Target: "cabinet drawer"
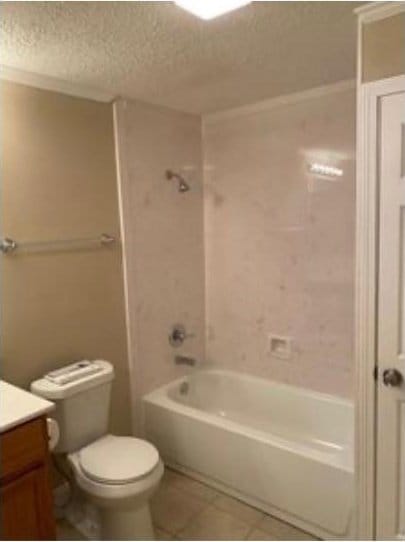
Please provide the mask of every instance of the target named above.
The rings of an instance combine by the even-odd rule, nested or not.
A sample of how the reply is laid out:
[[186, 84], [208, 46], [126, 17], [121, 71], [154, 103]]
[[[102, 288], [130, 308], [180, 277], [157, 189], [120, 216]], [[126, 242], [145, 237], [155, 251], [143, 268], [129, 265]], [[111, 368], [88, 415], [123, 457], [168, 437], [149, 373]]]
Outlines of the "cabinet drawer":
[[26, 423], [0, 435], [0, 443], [1, 455], [0, 459], [1, 467], [1, 482], [6, 481], [35, 466], [45, 462], [47, 455], [47, 440], [46, 423], [44, 418], [39, 418]]

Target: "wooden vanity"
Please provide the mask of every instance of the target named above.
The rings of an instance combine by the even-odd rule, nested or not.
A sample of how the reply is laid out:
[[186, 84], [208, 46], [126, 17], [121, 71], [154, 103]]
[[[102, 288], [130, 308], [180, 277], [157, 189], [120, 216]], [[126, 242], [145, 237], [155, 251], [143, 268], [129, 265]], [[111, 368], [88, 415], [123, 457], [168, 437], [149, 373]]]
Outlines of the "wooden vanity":
[[46, 420], [46, 413], [53, 409], [53, 404], [3, 382], [0, 382], [0, 510], [0, 535], [2, 540], [55, 540], [55, 523], [53, 513], [53, 502], [49, 474], [50, 455], [48, 448], [48, 438]]

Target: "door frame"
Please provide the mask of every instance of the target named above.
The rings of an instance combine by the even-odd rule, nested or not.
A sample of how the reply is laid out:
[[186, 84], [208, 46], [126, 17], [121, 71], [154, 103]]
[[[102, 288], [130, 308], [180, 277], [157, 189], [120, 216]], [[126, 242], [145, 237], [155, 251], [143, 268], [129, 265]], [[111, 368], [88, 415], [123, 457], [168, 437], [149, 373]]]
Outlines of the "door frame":
[[358, 539], [371, 540], [375, 538], [376, 440], [376, 390], [375, 369], [377, 357], [377, 320], [379, 212], [379, 184], [377, 140], [379, 98], [385, 95], [398, 92], [405, 89], [405, 75], [394, 77], [358, 85], [357, 94], [357, 136], [356, 195], [356, 242], [355, 361], [355, 487], [356, 533]]

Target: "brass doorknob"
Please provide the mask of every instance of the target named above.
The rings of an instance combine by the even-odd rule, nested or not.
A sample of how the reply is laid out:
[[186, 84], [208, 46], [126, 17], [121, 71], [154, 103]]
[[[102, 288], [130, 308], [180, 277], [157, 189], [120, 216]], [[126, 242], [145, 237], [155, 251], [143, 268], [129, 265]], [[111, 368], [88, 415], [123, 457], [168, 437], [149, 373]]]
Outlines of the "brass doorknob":
[[402, 374], [396, 369], [388, 369], [383, 372], [383, 381], [384, 385], [391, 387], [400, 387], [404, 380]]

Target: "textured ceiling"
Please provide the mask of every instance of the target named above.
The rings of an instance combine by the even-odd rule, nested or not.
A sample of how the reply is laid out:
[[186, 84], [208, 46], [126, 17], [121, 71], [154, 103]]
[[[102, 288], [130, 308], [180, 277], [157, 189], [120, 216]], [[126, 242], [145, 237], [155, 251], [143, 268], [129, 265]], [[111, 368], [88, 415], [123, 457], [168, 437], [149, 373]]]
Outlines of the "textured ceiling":
[[2, 2], [0, 9], [0, 29], [1, 35], [0, 62], [8, 66], [81, 84], [118, 95], [135, 98], [191, 112], [205, 113], [247, 104], [270, 97], [297, 91], [353, 77], [355, 72], [355, 20], [353, 9], [360, 4], [352, 2], [256, 2], [240, 10], [211, 21], [202, 21], [183, 11], [171, 2]]

